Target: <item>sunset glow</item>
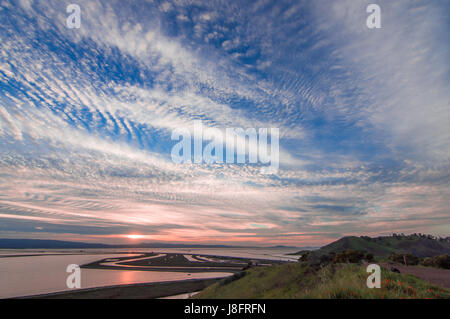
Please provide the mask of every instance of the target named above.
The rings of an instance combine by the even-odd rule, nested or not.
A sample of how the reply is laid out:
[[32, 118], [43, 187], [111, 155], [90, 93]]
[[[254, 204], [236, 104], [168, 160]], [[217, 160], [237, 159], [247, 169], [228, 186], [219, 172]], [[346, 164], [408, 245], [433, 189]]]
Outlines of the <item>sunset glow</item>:
[[[377, 1], [383, 9], [383, 28], [367, 29], [366, 0], [254, 1], [126, 1], [76, 0], [81, 9], [81, 28], [68, 28], [64, 0], [2, 0], [0, 10], [0, 238], [71, 240], [136, 245], [141, 242], [274, 246], [318, 246], [347, 235], [380, 235], [416, 232], [450, 236], [450, 130], [450, 95], [448, 23], [449, 1]], [[272, 165], [272, 156], [261, 162], [261, 154], [271, 154], [276, 143], [276, 170], [263, 174], [260, 167]], [[239, 137], [228, 139], [226, 131], [239, 128]], [[172, 155], [185, 153], [188, 161], [177, 162]], [[271, 134], [262, 139], [264, 129]], [[252, 153], [258, 161], [249, 161]]]
[[126, 238], [131, 239], [142, 239], [146, 237], [144, 235], [132, 234], [128, 234], [130, 235], [125, 235]]

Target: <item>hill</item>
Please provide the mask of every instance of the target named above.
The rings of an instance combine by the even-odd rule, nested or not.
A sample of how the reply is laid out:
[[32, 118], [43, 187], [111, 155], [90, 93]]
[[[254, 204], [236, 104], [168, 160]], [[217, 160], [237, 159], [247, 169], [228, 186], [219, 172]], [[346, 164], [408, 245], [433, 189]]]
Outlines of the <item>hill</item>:
[[[365, 236], [358, 237], [354, 236], [344, 237], [338, 240], [311, 252], [312, 256], [318, 257], [332, 253], [337, 253], [348, 249], [364, 251], [366, 253], [370, 253], [375, 256], [384, 258], [388, 256], [392, 253], [403, 254], [409, 253], [421, 258], [446, 254], [450, 254], [450, 238], [439, 238], [428, 235], [417, 234], [407, 235], [399, 235], [395, 234], [391, 236], [384, 236], [372, 238]], [[305, 254], [305, 250], [294, 253], [297, 255]]]
[[235, 275], [235, 280], [228, 278], [207, 288], [193, 298], [200, 299], [214, 299], [221, 298], [234, 299], [295, 298], [370, 299], [377, 299], [384, 298], [388, 299], [409, 298], [450, 298], [450, 291], [428, 283], [410, 275], [396, 273], [382, 269], [382, 289], [369, 289], [366, 284], [368, 275], [365, 266], [357, 264], [330, 264], [324, 267], [314, 267], [306, 263], [289, 263], [268, 267], [262, 267], [252, 268], [246, 271], [244, 277]]
[[109, 248], [109, 245], [94, 243], [74, 242], [68, 241], [48, 240], [26, 239], [0, 239], [0, 249], [62, 249], [100, 248]]
[[218, 245], [187, 244], [165, 243], [138, 243], [126, 245], [127, 244], [120, 244], [112, 245], [97, 243], [74, 242], [70, 241], [49, 240], [29, 239], [4, 239], [0, 238], [0, 249], [72, 249], [95, 248], [253, 248], [251, 247]]

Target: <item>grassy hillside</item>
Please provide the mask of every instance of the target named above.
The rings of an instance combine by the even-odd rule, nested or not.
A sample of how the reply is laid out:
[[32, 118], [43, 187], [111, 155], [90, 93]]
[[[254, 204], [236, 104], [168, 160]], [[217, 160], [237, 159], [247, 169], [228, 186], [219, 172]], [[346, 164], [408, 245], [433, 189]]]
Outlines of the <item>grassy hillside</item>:
[[[332, 252], [341, 252], [348, 249], [359, 250], [372, 254], [379, 257], [386, 257], [393, 253], [401, 254], [402, 253], [409, 253], [422, 258], [446, 254], [450, 254], [450, 241], [447, 239], [439, 239], [424, 235], [411, 235], [407, 236], [401, 235], [396, 235], [394, 236], [387, 236], [371, 238], [366, 236], [360, 237], [351, 236], [347, 237], [344, 237], [313, 252], [313, 255], [317, 256], [326, 255]], [[299, 255], [303, 254], [303, 250], [297, 253]]]
[[241, 299], [254, 298], [341, 298], [359, 299], [363, 298], [367, 299], [380, 298], [394, 299], [403, 298], [450, 298], [450, 292], [423, 281], [411, 275], [399, 274], [388, 271], [382, 270], [382, 287], [378, 289], [369, 289], [366, 285], [366, 281], [369, 274], [365, 272], [365, 267], [357, 264], [331, 264], [325, 267], [318, 269], [304, 263], [289, 263], [289, 264], [249, 269], [242, 278], [232, 281], [226, 279], [207, 288], [194, 298], [237, 298]]

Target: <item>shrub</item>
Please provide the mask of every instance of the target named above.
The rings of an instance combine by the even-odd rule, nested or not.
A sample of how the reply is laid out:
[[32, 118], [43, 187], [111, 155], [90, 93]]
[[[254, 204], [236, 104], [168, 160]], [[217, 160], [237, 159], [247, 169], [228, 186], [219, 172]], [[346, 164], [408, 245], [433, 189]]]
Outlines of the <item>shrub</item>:
[[390, 255], [389, 258], [391, 261], [403, 264], [405, 264], [405, 259], [406, 261], [406, 265], [416, 265], [419, 263], [420, 259], [417, 257], [411, 254], [396, 254], [394, 253]]
[[330, 263], [333, 262], [333, 261], [335, 257], [335, 253], [333, 252], [332, 252], [327, 255], [322, 255], [320, 258], [320, 263], [321, 265], [325, 265]]
[[363, 258], [364, 260], [364, 252], [360, 251], [352, 250], [349, 249], [337, 254], [336, 254], [333, 260], [334, 263], [359, 263]]
[[435, 266], [434, 263], [433, 258], [427, 257], [420, 263], [424, 266], [430, 267], [434, 267]]
[[370, 262], [374, 260], [374, 258], [373, 254], [369, 253], [367, 255], [366, 253], [365, 259]]
[[433, 263], [435, 266], [436, 267], [446, 269], [450, 269], [450, 257], [447, 253], [446, 255], [436, 256], [433, 259]]
[[304, 262], [309, 260], [311, 253], [312, 252], [307, 251], [305, 252], [304, 252], [298, 260], [299, 261]]

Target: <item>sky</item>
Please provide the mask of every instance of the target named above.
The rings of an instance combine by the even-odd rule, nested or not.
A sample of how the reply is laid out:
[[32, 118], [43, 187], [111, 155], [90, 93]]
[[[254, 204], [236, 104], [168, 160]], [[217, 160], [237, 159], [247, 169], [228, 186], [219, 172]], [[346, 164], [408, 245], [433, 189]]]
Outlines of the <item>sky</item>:
[[[198, 1], [1, 0], [0, 11], [0, 238], [56, 239], [107, 243], [162, 242], [269, 246], [273, 245], [318, 246], [348, 235], [381, 235], [418, 232], [450, 236], [450, 71], [448, 1], [388, 0]], [[175, 163], [171, 157], [173, 130], [191, 127], [196, 120], [211, 128], [279, 128], [280, 168], [271, 174], [261, 174], [260, 164], [242, 163], [215, 164]], [[381, 7], [381, 28], [368, 29], [366, 7], [373, 2]], [[66, 7], [75, 2], [81, 9], [81, 28], [68, 28]]]

